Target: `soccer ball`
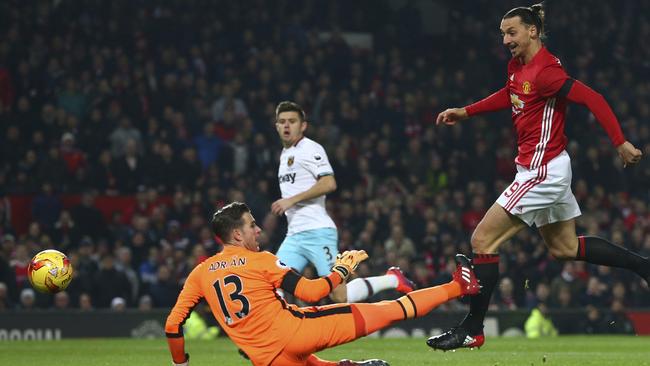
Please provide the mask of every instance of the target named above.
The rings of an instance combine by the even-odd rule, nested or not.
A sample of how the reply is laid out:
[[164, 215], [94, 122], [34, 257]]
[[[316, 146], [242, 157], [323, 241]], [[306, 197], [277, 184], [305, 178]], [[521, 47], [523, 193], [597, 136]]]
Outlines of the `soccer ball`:
[[28, 278], [33, 288], [44, 293], [56, 293], [65, 289], [69, 284], [72, 278], [73, 270], [69, 260], [65, 254], [56, 250], [51, 249], [41, 251], [33, 257], [28, 267]]

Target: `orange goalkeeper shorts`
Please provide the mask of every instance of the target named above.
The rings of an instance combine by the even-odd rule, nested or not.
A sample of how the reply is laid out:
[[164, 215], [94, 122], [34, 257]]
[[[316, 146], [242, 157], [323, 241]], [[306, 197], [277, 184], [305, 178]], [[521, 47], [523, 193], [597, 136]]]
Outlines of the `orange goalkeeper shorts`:
[[270, 366], [304, 366], [310, 355], [321, 350], [349, 342], [363, 336], [363, 319], [354, 306], [347, 304], [332, 304], [332, 305], [309, 307], [300, 309], [306, 314], [295, 334], [291, 335], [291, 339], [280, 354], [274, 359]]

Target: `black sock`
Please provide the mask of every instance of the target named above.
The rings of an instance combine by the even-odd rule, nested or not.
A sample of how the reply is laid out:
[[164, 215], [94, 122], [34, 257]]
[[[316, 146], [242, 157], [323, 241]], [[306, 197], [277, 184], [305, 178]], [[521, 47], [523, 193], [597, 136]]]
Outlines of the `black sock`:
[[488, 308], [493, 291], [498, 281], [499, 275], [499, 254], [481, 254], [473, 253], [473, 257], [472, 262], [474, 266], [474, 273], [479, 280], [482, 287], [480, 293], [471, 297], [470, 302], [470, 311], [460, 325], [469, 330], [470, 334], [475, 335], [481, 333], [483, 328], [483, 322]]
[[593, 236], [578, 236], [579, 242], [578, 251], [576, 255], [576, 260], [581, 260], [589, 263], [608, 266], [628, 269], [640, 275], [645, 279], [648, 279], [650, 275], [650, 263], [647, 258], [641, 256], [625, 248], [609, 242], [607, 240]]

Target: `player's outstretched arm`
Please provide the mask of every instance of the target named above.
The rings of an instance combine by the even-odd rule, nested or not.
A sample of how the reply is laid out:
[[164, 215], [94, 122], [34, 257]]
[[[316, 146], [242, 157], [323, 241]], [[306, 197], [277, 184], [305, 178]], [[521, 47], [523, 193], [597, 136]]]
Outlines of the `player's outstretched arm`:
[[310, 303], [314, 303], [319, 301], [331, 293], [333, 289], [340, 285], [344, 281], [337, 273], [333, 272], [326, 276], [315, 279], [309, 279], [302, 276], [295, 271], [291, 271], [286, 274], [280, 287], [285, 291], [306, 302]]
[[507, 87], [504, 87], [487, 97], [463, 108], [451, 108], [444, 111], [439, 114], [436, 119], [436, 124], [443, 123], [447, 125], [452, 125], [459, 121], [474, 115], [510, 108], [511, 104], [510, 98]]
[[618, 121], [611, 108], [603, 96], [588, 86], [577, 80], [571, 79], [567, 79], [559, 93], [566, 93], [567, 100], [579, 104], [585, 105], [592, 113], [596, 119], [606, 132], [614, 146], [616, 146], [619, 155], [623, 161], [624, 165], [635, 164], [639, 162], [642, 155], [641, 151], [628, 141], [625, 138]]
[[185, 342], [182, 327], [183, 322], [188, 318], [191, 311], [195, 306], [203, 297], [200, 290], [198, 278], [199, 273], [197, 267], [190, 273], [180, 294], [176, 303], [170, 313], [166, 321], [165, 328], [168, 344], [174, 366], [189, 366], [189, 354], [185, 353], [184, 344]]
[[367, 252], [361, 250], [355, 250], [351, 251], [347, 251], [338, 255], [334, 266], [331, 273], [327, 276], [316, 279], [308, 279], [300, 275], [294, 271], [288, 271], [285, 275], [280, 286], [284, 290], [292, 294], [301, 300], [312, 303], [320, 300], [331, 293], [333, 289], [345, 281], [356, 269], [360, 262], [368, 258]]

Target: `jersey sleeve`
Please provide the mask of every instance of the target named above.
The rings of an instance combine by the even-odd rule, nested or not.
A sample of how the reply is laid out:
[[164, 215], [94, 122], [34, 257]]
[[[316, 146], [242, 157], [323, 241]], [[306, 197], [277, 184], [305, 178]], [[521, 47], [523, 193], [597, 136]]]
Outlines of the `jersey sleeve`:
[[507, 85], [501, 89], [497, 91], [489, 96], [481, 100], [471, 104], [465, 107], [468, 116], [471, 116], [488, 112], [496, 111], [504, 109], [511, 107], [511, 103]]
[[170, 313], [166, 321], [165, 328], [169, 348], [172, 355], [172, 359], [177, 363], [183, 363], [186, 358], [184, 347], [184, 340], [182, 326], [185, 321], [189, 316], [192, 310], [203, 297], [200, 287], [200, 270], [203, 266], [199, 265], [189, 275], [179, 295], [176, 303]]
[[314, 177], [319, 178], [323, 176], [332, 175], [334, 174], [333, 169], [330, 163], [327, 155], [323, 147], [319, 145], [315, 144], [305, 152], [302, 158], [302, 163], [303, 167], [309, 171]]
[[544, 67], [536, 76], [535, 85], [538, 90], [539, 95], [545, 98], [552, 97], [558, 93], [568, 78], [569, 78], [563, 68], [558, 62]]
[[625, 142], [626, 140], [619, 123], [613, 111], [603, 96], [578, 80], [568, 79], [564, 84], [561, 91], [566, 94], [566, 98], [571, 102], [584, 105], [590, 110], [596, 119], [608, 135], [613, 145], [617, 147]]
[[332, 292], [332, 290], [342, 283], [342, 279], [339, 274], [333, 272], [326, 276], [316, 279], [307, 279], [293, 270], [286, 273], [281, 284], [282, 289], [292, 294], [301, 300], [312, 303], [320, 300]]

